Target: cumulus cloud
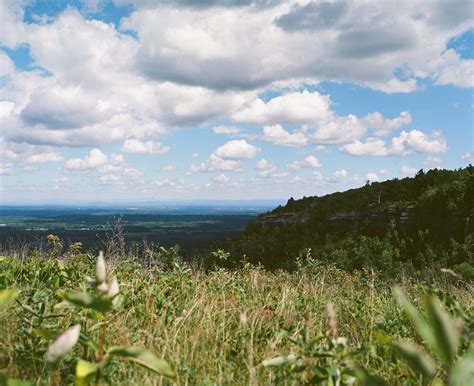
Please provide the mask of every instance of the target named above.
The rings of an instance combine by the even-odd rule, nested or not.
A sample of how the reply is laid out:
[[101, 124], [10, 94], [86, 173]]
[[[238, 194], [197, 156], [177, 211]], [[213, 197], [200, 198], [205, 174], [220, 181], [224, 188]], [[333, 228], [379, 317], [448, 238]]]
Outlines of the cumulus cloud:
[[206, 161], [197, 165], [193, 164], [190, 166], [189, 173], [203, 172], [222, 171], [238, 171], [242, 170], [242, 165], [240, 160], [228, 159], [223, 159], [214, 154], [212, 154]]
[[348, 5], [346, 1], [330, 2], [323, 1], [319, 2], [310, 2], [305, 5], [295, 4], [288, 13], [280, 16], [275, 20], [275, 24], [287, 31], [321, 30], [334, 27], [335, 25], [347, 9]]
[[315, 157], [311, 155], [302, 160], [303, 161], [295, 161], [287, 165], [288, 168], [296, 169], [307, 168], [319, 168], [322, 166], [320, 160]]
[[124, 143], [121, 150], [124, 152], [140, 154], [157, 154], [161, 155], [166, 153], [170, 150], [170, 146], [164, 146], [160, 143], [151, 141], [141, 141], [137, 139], [127, 139]]
[[416, 168], [404, 165], [405, 166], [402, 166], [400, 170], [402, 174], [406, 175], [411, 176], [415, 175], [418, 171], [418, 169]]
[[[448, 15], [456, 14], [455, 5], [446, 10], [441, 1], [405, 1], [398, 2], [346, 2], [312, 1], [298, 4], [282, 1], [274, 7], [227, 8], [223, 13], [211, 8], [176, 8], [177, 2], [169, 3], [165, 6], [140, 8], [122, 23], [123, 28], [133, 30], [137, 35], [141, 44], [137, 52], [139, 69], [153, 80], [165, 80], [217, 89], [255, 89], [275, 82], [296, 79], [320, 79], [358, 83], [390, 91], [414, 89], [413, 82], [420, 73], [425, 77], [435, 77], [439, 71], [428, 64], [442, 55], [450, 38], [467, 30], [473, 23], [467, 18], [455, 18], [459, 23], [434, 23], [439, 19], [440, 9]], [[392, 77], [397, 70], [405, 66], [411, 76], [409, 82]], [[464, 67], [460, 57], [453, 66]], [[457, 79], [449, 79], [449, 82], [459, 83]], [[430, 46], [423, 43], [429, 40]]]
[[99, 149], [95, 148], [90, 151], [89, 154], [82, 159], [80, 158], [71, 159], [67, 161], [64, 166], [64, 170], [75, 171], [85, 171], [97, 168], [98, 167], [104, 165], [108, 162], [108, 157]]
[[230, 180], [231, 179], [223, 174], [221, 174], [213, 178], [213, 181], [220, 184], [225, 184], [229, 182]]
[[423, 160], [423, 164], [426, 165], [431, 168], [436, 168], [441, 169], [442, 167], [442, 159], [438, 157], [428, 156]]
[[277, 174], [277, 169], [276, 165], [273, 164], [262, 158], [262, 159], [259, 160], [255, 166], [255, 169], [259, 170], [258, 176], [264, 178], [274, 176]]
[[177, 184], [177, 180], [175, 179], [170, 178], [166, 178], [164, 179], [155, 181], [155, 185], [159, 187], [175, 187]]
[[412, 123], [412, 118], [410, 112], [402, 111], [399, 117], [392, 119], [388, 119], [383, 117], [381, 113], [375, 112], [368, 114], [363, 120], [366, 127], [374, 130], [374, 134], [378, 136], [382, 136], [390, 134], [394, 130], [399, 129], [403, 126]]
[[347, 170], [343, 169], [340, 169], [333, 173], [331, 177], [326, 180], [330, 183], [339, 183], [344, 182], [347, 178], [349, 174]]
[[260, 148], [250, 144], [246, 140], [243, 139], [239, 140], [232, 140], [219, 147], [214, 151], [214, 155], [220, 158], [227, 160], [244, 160], [253, 158], [257, 155], [260, 150]]
[[298, 132], [290, 133], [285, 130], [281, 125], [277, 124], [278, 125], [266, 126], [263, 127], [263, 134], [262, 139], [277, 145], [293, 147], [299, 146], [303, 146], [307, 145], [308, 141], [304, 133], [302, 132]]
[[367, 173], [366, 176], [367, 180], [371, 182], [375, 182], [379, 181], [379, 178], [377, 174], [375, 173]]
[[240, 128], [233, 126], [228, 126], [221, 125], [213, 127], [213, 132], [217, 134], [223, 134], [232, 135], [239, 134], [241, 130], [240, 129]]
[[435, 131], [430, 135], [424, 133], [418, 130], [413, 130], [409, 132], [402, 131], [399, 136], [392, 138], [390, 146], [387, 146], [385, 140], [374, 138], [369, 138], [364, 142], [357, 140], [341, 147], [341, 151], [348, 154], [356, 156], [373, 156], [408, 155], [416, 153], [438, 153], [447, 151], [447, 144], [440, 131]]

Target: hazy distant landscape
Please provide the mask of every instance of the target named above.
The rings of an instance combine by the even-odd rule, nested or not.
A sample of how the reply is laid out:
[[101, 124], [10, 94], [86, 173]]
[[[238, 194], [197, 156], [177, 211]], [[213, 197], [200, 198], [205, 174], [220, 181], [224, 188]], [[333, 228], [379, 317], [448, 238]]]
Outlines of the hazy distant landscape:
[[113, 227], [119, 223], [123, 230], [126, 243], [146, 241], [169, 247], [179, 244], [184, 253], [190, 253], [210, 246], [217, 241], [233, 235], [243, 230], [249, 221], [261, 213], [273, 209], [277, 202], [219, 202], [154, 204], [138, 204], [134, 206], [120, 204], [108, 206], [101, 204], [77, 206], [0, 206], [0, 243], [5, 244], [41, 243], [49, 233], [72, 242], [81, 242], [86, 249], [103, 247], [103, 242], [111, 232]]

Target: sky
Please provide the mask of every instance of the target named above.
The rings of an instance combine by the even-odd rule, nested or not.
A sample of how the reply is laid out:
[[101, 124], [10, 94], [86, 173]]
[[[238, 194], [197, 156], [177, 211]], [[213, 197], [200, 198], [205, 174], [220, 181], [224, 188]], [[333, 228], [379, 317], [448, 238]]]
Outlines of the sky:
[[299, 198], [349, 189], [371, 182], [414, 175], [420, 169], [464, 167], [474, 162], [474, 69], [474, 6], [470, 0], [359, 0], [355, 1], [231, 0], [0, 0], [0, 203], [180, 200], [242, 200]]

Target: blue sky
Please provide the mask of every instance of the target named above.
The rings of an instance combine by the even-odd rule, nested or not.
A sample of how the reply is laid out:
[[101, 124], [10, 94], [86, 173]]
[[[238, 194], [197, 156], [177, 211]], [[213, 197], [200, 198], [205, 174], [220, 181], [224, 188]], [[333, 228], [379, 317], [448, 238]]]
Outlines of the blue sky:
[[463, 167], [474, 161], [473, 35], [473, 8], [470, 1], [306, 1], [130, 0], [0, 0], [0, 202], [5, 203], [227, 199], [282, 199], [340, 191], [374, 181], [411, 176], [419, 169]]

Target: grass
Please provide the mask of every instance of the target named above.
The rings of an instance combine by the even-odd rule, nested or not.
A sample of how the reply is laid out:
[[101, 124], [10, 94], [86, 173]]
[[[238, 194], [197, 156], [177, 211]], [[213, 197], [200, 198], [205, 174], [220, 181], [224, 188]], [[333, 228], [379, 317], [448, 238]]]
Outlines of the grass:
[[[458, 301], [461, 308], [473, 315], [473, 285], [443, 272], [427, 271], [418, 277], [400, 272], [397, 278], [381, 278], [377, 273], [362, 271], [349, 273], [330, 266], [323, 266], [313, 262], [302, 264], [296, 272], [279, 271], [269, 272], [258, 266], [247, 265], [238, 270], [215, 269], [208, 272], [176, 260], [169, 270], [145, 269], [136, 261], [108, 261], [121, 286], [121, 305], [108, 322], [106, 344], [146, 347], [168, 361], [177, 372], [177, 383], [183, 385], [264, 385], [277, 383], [283, 370], [265, 368], [259, 364], [265, 359], [297, 352], [299, 348], [282, 338], [281, 331], [285, 330], [289, 336], [298, 336], [307, 331], [314, 335], [328, 330], [327, 304], [333, 305], [337, 327], [337, 335], [347, 337], [354, 361], [367, 368], [370, 373], [380, 375], [390, 384], [419, 384], [419, 380], [397, 354], [391, 343], [400, 338], [417, 340], [415, 332], [393, 297], [392, 288], [396, 283], [413, 299], [418, 299], [427, 288], [436, 288], [438, 292]], [[18, 300], [6, 311], [0, 312], [0, 369], [11, 378], [19, 378], [41, 383], [48, 379], [51, 384], [73, 383], [74, 366], [78, 357], [86, 353], [79, 345], [49, 375], [44, 373], [44, 358], [49, 342], [34, 332], [40, 328], [66, 328], [78, 322], [77, 310], [58, 310], [53, 307], [61, 301], [58, 290], [77, 289], [87, 275], [93, 276], [95, 260], [85, 255], [73, 258], [52, 260], [39, 257], [21, 260], [13, 257], [0, 257], [0, 289], [15, 287], [21, 290]], [[116, 360], [105, 371], [103, 384], [128, 384], [145, 385], [168, 384], [166, 380], [144, 369], [121, 364]]]

